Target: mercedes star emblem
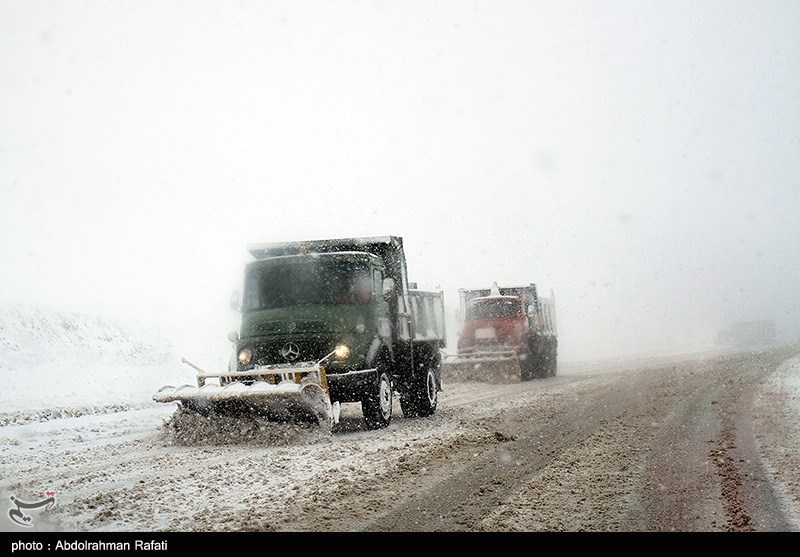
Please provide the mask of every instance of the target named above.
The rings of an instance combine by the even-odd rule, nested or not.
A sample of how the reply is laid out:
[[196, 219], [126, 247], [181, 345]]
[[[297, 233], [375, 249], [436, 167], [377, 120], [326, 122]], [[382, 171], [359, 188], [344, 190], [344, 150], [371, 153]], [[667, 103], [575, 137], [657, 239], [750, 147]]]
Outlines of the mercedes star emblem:
[[288, 361], [292, 361], [296, 359], [299, 355], [300, 351], [299, 347], [294, 343], [290, 342], [283, 346], [281, 350], [281, 355]]

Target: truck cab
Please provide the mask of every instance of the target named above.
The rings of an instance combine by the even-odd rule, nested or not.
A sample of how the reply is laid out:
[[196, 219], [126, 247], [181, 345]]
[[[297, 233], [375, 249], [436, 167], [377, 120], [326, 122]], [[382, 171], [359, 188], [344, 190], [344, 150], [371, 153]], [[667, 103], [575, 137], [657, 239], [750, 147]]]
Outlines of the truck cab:
[[347, 401], [359, 397], [381, 347], [392, 345], [392, 332], [389, 326], [389, 305], [383, 294], [384, 266], [378, 256], [364, 252], [341, 252], [337, 253], [285, 255], [253, 261], [246, 266], [244, 283], [242, 315], [238, 345], [238, 371], [248, 371], [257, 366], [316, 362], [333, 352], [338, 355], [325, 366], [332, 399]]
[[478, 351], [492, 351], [499, 352], [512, 351], [516, 352], [524, 341], [528, 332], [527, 309], [524, 298], [516, 296], [505, 296], [499, 295], [474, 298], [467, 303], [464, 324], [459, 337], [457, 348], [460, 354]]

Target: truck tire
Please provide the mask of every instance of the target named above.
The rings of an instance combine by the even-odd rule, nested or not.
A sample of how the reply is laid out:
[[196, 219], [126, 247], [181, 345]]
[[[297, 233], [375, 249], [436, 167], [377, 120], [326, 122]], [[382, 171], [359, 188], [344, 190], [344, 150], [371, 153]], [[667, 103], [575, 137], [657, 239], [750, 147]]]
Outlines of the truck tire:
[[557, 346], [553, 345], [550, 351], [549, 372], [549, 377], [555, 377], [557, 374]]
[[532, 379], [530, 367], [531, 355], [527, 353], [518, 356], [518, 360], [520, 369], [520, 377], [521, 381], [528, 381]]
[[536, 354], [530, 347], [526, 345], [525, 349], [517, 355], [520, 369], [520, 377], [522, 381], [529, 381], [535, 378], [537, 373], [537, 361], [538, 359]]
[[390, 375], [382, 366], [378, 366], [378, 377], [375, 383], [369, 392], [364, 395], [361, 402], [363, 415], [368, 429], [373, 430], [387, 427], [391, 421], [393, 410], [393, 389]]
[[437, 356], [429, 361], [424, 375], [413, 379], [407, 392], [403, 393], [400, 398], [401, 409], [405, 417], [426, 417], [434, 414], [438, 404], [438, 394], [439, 386], [437, 374], [437, 364], [439, 360]]

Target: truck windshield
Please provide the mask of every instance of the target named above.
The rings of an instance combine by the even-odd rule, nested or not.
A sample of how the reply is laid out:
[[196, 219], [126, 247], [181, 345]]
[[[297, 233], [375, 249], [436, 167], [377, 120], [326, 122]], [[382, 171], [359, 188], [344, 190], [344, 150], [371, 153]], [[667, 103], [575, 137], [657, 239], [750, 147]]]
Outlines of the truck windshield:
[[466, 314], [466, 318], [471, 320], [478, 319], [516, 317], [523, 317], [522, 299], [516, 298], [510, 298], [508, 299], [496, 298], [494, 299], [473, 300], [467, 307]]
[[361, 262], [343, 261], [326, 261], [311, 258], [301, 263], [279, 263], [255, 267], [245, 276], [244, 295], [244, 311], [271, 309], [303, 305], [348, 304], [365, 304], [371, 302], [373, 294], [372, 274], [369, 266]]

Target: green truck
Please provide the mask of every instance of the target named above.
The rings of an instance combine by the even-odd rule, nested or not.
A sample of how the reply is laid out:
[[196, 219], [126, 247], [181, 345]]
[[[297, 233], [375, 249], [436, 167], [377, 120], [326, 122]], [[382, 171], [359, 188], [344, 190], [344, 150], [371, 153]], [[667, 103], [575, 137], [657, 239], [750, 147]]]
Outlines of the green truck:
[[210, 373], [198, 370], [197, 386], [163, 387], [153, 398], [160, 402], [178, 402], [182, 408], [202, 415], [252, 413], [274, 421], [311, 420], [332, 425], [338, 422], [341, 403], [360, 403], [366, 427], [376, 429], [388, 426], [394, 413], [393, 398], [397, 395], [404, 416], [421, 417], [435, 413], [441, 385], [441, 352], [446, 343], [443, 292], [419, 290], [408, 279], [402, 237], [386, 236], [254, 244], [247, 247], [254, 260], [245, 265], [240, 328], [229, 336], [235, 347], [235, 358], [227, 371]]

